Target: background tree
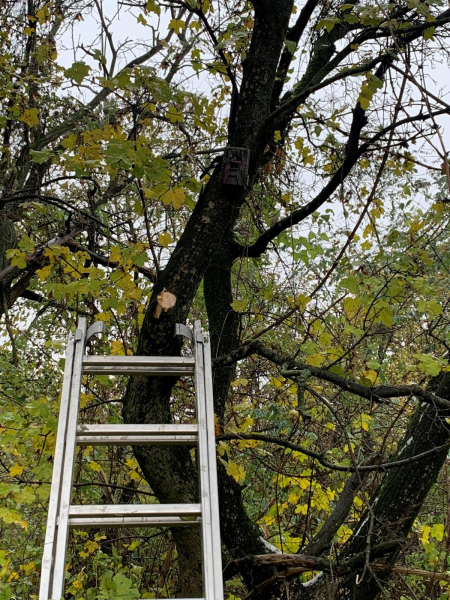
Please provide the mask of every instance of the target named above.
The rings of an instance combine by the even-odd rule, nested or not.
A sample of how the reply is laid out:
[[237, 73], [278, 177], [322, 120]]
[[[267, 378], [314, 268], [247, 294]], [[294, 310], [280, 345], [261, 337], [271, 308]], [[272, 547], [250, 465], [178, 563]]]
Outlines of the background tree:
[[[285, 0], [121, 2], [114, 9], [97, 1], [2, 1], [1, 97], [0, 304], [4, 327], [0, 392], [2, 400], [0, 516], [5, 524], [0, 562], [3, 598], [32, 597], [36, 589], [55, 430], [63, 340], [79, 315], [107, 322], [110, 341], [95, 342], [95, 353], [174, 355], [187, 351], [173, 335], [174, 325], [201, 318], [208, 326], [213, 348], [222, 539], [229, 564], [225, 571], [229, 596], [309, 598], [446, 597], [449, 540], [448, 413], [448, 196], [450, 177], [442, 123], [450, 108], [436, 85], [429, 90], [431, 64], [438, 64], [444, 78], [450, 13], [440, 2], [354, 3]], [[117, 599], [176, 593], [184, 597], [201, 597], [200, 538], [195, 528], [145, 533], [74, 533], [67, 592], [77, 599]], [[197, 499], [197, 479], [191, 453], [183, 447], [139, 447], [113, 450], [88, 448], [77, 455], [75, 500], [110, 502], [191, 502]], [[162, 423], [188, 418], [192, 411], [192, 382], [132, 376], [126, 385], [106, 376], [86, 380], [81, 411], [88, 422]], [[236, 188], [222, 183], [222, 156], [226, 145], [250, 150], [249, 186]], [[98, 24], [98, 35], [73, 43], [71, 64], [61, 67], [58, 57], [83, 22]], [[177, 298], [174, 308], [156, 312], [158, 294], [165, 288]], [[133, 16], [133, 41], [122, 39], [116, 23]]]

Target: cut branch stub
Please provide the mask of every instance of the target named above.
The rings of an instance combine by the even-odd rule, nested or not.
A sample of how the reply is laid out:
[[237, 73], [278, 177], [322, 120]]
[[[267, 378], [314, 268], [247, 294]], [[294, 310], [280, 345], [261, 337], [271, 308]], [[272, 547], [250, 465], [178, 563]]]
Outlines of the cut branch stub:
[[163, 311], [167, 312], [176, 305], [177, 297], [173, 293], [169, 291], [164, 288], [157, 297], [157, 305], [154, 312], [154, 318], [158, 319]]

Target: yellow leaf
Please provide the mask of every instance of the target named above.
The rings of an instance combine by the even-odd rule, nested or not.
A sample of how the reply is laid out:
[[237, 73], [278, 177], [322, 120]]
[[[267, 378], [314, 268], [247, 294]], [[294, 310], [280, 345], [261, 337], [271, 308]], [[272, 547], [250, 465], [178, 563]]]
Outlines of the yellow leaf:
[[282, 382], [276, 377], [272, 377], [270, 383], [272, 386], [278, 389], [282, 387]]
[[125, 354], [122, 341], [120, 340], [116, 340], [111, 342], [111, 355], [120, 356], [124, 356]]
[[378, 375], [375, 370], [366, 370], [361, 373], [362, 378], [367, 380], [370, 381], [371, 384], [374, 384], [376, 382]]
[[135, 469], [138, 467], [138, 463], [136, 459], [128, 459], [125, 464], [131, 469]]
[[358, 309], [361, 303], [360, 299], [357, 297], [351, 297], [349, 296], [344, 299], [343, 304], [346, 311], [350, 317], [354, 315]]
[[434, 524], [433, 527], [431, 531], [431, 535], [438, 541], [442, 541], [443, 540], [444, 532], [444, 525], [442, 524]]
[[165, 248], [167, 248], [170, 244], [173, 241], [170, 233], [168, 232], [164, 232], [158, 236], [158, 243]]
[[37, 125], [39, 122], [39, 116], [38, 118], [39, 110], [36, 108], [32, 108], [30, 109], [26, 109], [23, 114], [20, 118], [21, 121], [26, 123], [29, 127], [33, 127]]
[[227, 473], [227, 474], [231, 476], [238, 482], [241, 480], [244, 481], [245, 479], [245, 470], [241, 467], [240, 467], [235, 463], [230, 461], [228, 464]]
[[41, 281], [45, 281], [49, 276], [51, 272], [52, 266], [53, 265], [47, 265], [42, 268], [43, 269], [38, 269], [36, 272], [40, 280]]
[[133, 540], [128, 546], [128, 550], [131, 551], [135, 550], [141, 544], [141, 540]]
[[274, 134], [274, 141], [277, 142], [281, 140], [282, 138], [281, 133], [278, 129]]
[[89, 393], [87, 394], [82, 393], [80, 396], [80, 408], [84, 408], [87, 406], [88, 402], [92, 400], [94, 397], [93, 395]]
[[168, 110], [165, 115], [169, 120], [172, 123], [182, 122], [183, 118], [183, 114], [174, 107], [172, 105]]
[[296, 515], [297, 514], [301, 514], [306, 515], [308, 511], [308, 504], [304, 504], [302, 505], [298, 505], [295, 510]]
[[32, 572], [35, 571], [35, 563], [36, 562], [32, 561], [31, 562], [25, 565], [20, 565], [20, 569], [25, 571], [25, 575], [29, 576], [28, 575]]
[[343, 525], [338, 529], [337, 534], [339, 541], [341, 544], [348, 540], [353, 533], [353, 530], [345, 525]]
[[169, 29], [173, 29], [176, 33], [178, 33], [185, 29], [185, 22], [182, 20], [176, 19], [172, 19], [169, 24]]
[[16, 463], [10, 468], [9, 473], [11, 477], [18, 476], [19, 476], [23, 473], [24, 467], [19, 465], [20, 464]]
[[21, 269], [25, 268], [27, 264], [25, 258], [26, 260], [26, 253], [21, 251], [18, 249], [11, 249], [6, 252], [7, 259], [9, 259], [12, 266], [15, 266]]
[[259, 442], [256, 440], [240, 440], [238, 444], [238, 448], [242, 449], [247, 448], [254, 448], [258, 446]]
[[89, 540], [84, 544], [85, 549], [90, 553], [92, 553], [99, 548], [99, 544], [95, 541]]
[[75, 148], [77, 140], [77, 138], [76, 134], [72, 133], [71, 135], [61, 141], [61, 145], [68, 150], [71, 151]]
[[254, 420], [250, 417], [246, 417], [244, 421], [239, 429], [240, 431], [244, 431], [249, 429], [253, 426], [254, 422]]
[[111, 247], [111, 250], [109, 259], [114, 262], [116, 262], [120, 260], [122, 256], [120, 247], [118, 246], [115, 246]]
[[244, 386], [248, 384], [248, 379], [240, 378], [237, 379], [230, 383], [231, 387], [233, 387]]
[[318, 353], [314, 353], [306, 358], [305, 363], [313, 366], [320, 367], [325, 361], [325, 356], [322, 356], [324, 355]]
[[101, 471], [101, 467], [98, 463], [94, 461], [90, 461], [89, 465], [91, 469], [95, 471], [95, 472], [99, 472]]
[[167, 191], [163, 196], [162, 200], [165, 205], [172, 203], [175, 210], [180, 209], [183, 205], [185, 201], [186, 197], [186, 192], [185, 188], [173, 188]]
[[431, 531], [431, 527], [429, 526], [423, 526], [420, 532], [420, 538], [423, 545], [425, 545], [429, 544], [429, 538]]

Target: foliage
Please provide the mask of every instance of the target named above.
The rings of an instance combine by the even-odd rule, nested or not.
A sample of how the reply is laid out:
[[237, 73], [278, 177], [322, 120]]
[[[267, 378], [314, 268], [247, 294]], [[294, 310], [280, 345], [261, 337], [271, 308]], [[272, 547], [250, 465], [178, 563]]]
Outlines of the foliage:
[[[449, 168], [441, 125], [449, 105], [428, 85], [430, 64], [448, 59], [445, 44], [450, 17], [440, 2], [356, 3], [281, 0], [272, 10], [268, 1], [179, 0], [118, 3], [117, 14], [99, 2], [29, 0], [28, 4], [3, 2], [0, 32], [1, 156], [0, 237], [0, 500], [0, 600], [36, 599], [67, 334], [81, 315], [106, 322], [108, 337], [92, 342], [91, 354], [182, 353], [170, 333], [175, 322], [207, 322], [214, 352], [218, 450], [224, 551], [227, 561], [274, 551], [346, 560], [370, 514], [380, 532], [386, 524], [375, 502], [391, 471], [389, 461], [417, 465], [418, 478], [436, 463], [439, 476], [420, 502], [392, 486], [391, 503], [402, 507], [378, 542], [399, 540], [402, 554], [389, 554], [386, 560], [411, 571], [379, 579], [387, 598], [450, 597], [449, 462], [431, 440], [407, 438], [410, 424], [429, 403], [450, 401], [450, 393], [430, 396], [449, 371]], [[195, 564], [198, 547], [186, 547], [166, 530], [73, 531], [69, 548], [66, 594], [77, 600], [116, 600], [194, 594], [199, 576], [180, 574], [180, 565]], [[165, 466], [131, 448], [86, 448], [77, 450], [73, 491], [75, 503], [167, 502], [158, 478]], [[192, 420], [193, 381], [182, 379], [170, 390], [151, 382], [137, 389], [119, 377], [97, 376], [84, 379], [80, 418], [89, 423], [117, 423], [136, 416], [150, 423], [162, 414], [178, 422]], [[271, 597], [273, 571], [255, 563], [227, 579], [227, 597]], [[221, 157], [226, 144], [251, 149], [250, 186], [231, 190], [221, 183]], [[356, 576], [364, 578], [374, 598], [381, 591], [367, 565], [351, 571], [352, 584], [339, 572], [311, 589], [322, 599], [349, 589], [357, 595]], [[342, 517], [321, 550], [316, 546], [347, 495], [346, 483], [359, 478]], [[309, 588], [301, 585], [315, 575], [310, 569], [288, 575], [295, 582], [290, 598], [308, 598]], [[167, 485], [185, 501], [193, 491], [191, 471], [183, 473]], [[154, 318], [156, 297], [165, 287], [177, 297], [175, 308]], [[426, 460], [408, 452], [423, 440], [428, 442]], [[132, 42], [119, 30], [120, 18], [133, 29]], [[446, 413], [441, 404], [435, 418], [446, 429]], [[83, 43], [74, 43], [69, 62], [65, 49], [81, 32]], [[363, 533], [366, 546], [376, 546], [372, 533]], [[396, 525], [412, 513], [408, 531]], [[89, 26], [100, 34], [89, 41]], [[182, 458], [194, 470], [192, 455]]]

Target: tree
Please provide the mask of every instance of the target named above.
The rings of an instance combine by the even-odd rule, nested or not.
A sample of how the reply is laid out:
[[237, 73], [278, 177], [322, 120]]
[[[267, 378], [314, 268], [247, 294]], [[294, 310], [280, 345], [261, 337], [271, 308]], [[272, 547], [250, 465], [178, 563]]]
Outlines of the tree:
[[[428, 89], [430, 64], [445, 58], [450, 15], [437, 1], [378, 4], [304, 2], [178, 0], [119, 3], [114, 16], [98, 1], [8, 2], [2, 1], [2, 116], [0, 274], [1, 310], [4, 326], [1, 389], [4, 406], [2, 421], [2, 518], [12, 532], [19, 530], [24, 557], [17, 565], [8, 545], [0, 555], [5, 599], [35, 590], [42, 531], [40, 525], [47, 495], [61, 364], [55, 358], [63, 338], [79, 314], [107, 322], [110, 341], [95, 342], [95, 352], [177, 355], [184, 351], [173, 326], [201, 317], [208, 326], [213, 352], [222, 538], [229, 564], [225, 571], [229, 592], [254, 598], [369, 598], [447, 592], [448, 514], [441, 501], [449, 498], [448, 473], [444, 470], [443, 489], [434, 485], [447, 462], [449, 393], [447, 369], [448, 272], [447, 199], [450, 175], [440, 118], [450, 110], [439, 90]], [[75, 533], [68, 592], [78, 599], [142, 597], [129, 580], [145, 594], [174, 590], [184, 597], [201, 597], [200, 537], [193, 527], [145, 536], [144, 546], [110, 535]], [[188, 502], [197, 500], [195, 465], [184, 447], [136, 447], [131, 451], [88, 450], [78, 455], [75, 494], [81, 499], [136, 502], [149, 495], [161, 502]], [[189, 382], [133, 376], [126, 385], [101, 376], [86, 382], [82, 409], [88, 420], [135, 423], [170, 422], [193, 409]], [[225, 185], [223, 171], [225, 146], [249, 151], [248, 186]], [[75, 61], [64, 69], [57, 56], [83, 18], [97, 21], [99, 34], [92, 43], [74, 44]], [[133, 16], [133, 42], [121, 40], [113, 19]], [[168, 311], [156, 307], [164, 289], [177, 301]], [[159, 568], [149, 566], [145, 548], [164, 561]], [[182, 578], [170, 566], [176, 549]], [[84, 568], [94, 560], [99, 579]], [[305, 584], [314, 570], [322, 573]]]

